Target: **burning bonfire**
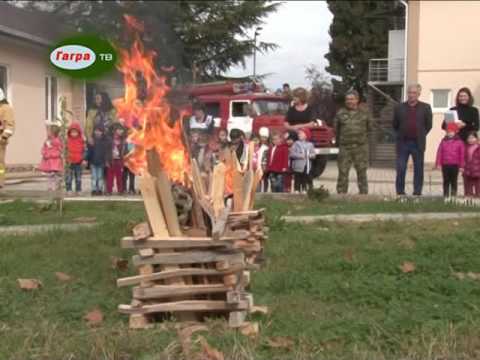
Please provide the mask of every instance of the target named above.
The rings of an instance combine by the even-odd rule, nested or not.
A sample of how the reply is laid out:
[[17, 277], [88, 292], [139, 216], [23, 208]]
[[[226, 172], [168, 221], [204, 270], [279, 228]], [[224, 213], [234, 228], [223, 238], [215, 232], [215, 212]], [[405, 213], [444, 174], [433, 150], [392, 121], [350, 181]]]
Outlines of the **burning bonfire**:
[[143, 175], [146, 168], [146, 151], [156, 151], [163, 168], [167, 173], [171, 181], [183, 183], [185, 173], [189, 168], [189, 159], [183, 141], [181, 121], [183, 114], [179, 113], [175, 119], [170, 105], [166, 99], [170, 89], [164, 76], [159, 76], [155, 69], [154, 60], [156, 56], [155, 52], [145, 50], [138, 34], [139, 31], [143, 31], [143, 25], [139, 23], [131, 16], [124, 16], [130, 29], [135, 30], [134, 34], [135, 40], [130, 51], [121, 49], [120, 54], [122, 61], [118, 70], [123, 74], [125, 89], [125, 97], [115, 101], [115, 105], [119, 118], [124, 119], [125, 125], [132, 130], [129, 140], [135, 145], [133, 153], [128, 157], [127, 164], [131, 171], [138, 175]]
[[[253, 145], [247, 145], [247, 161], [241, 167], [234, 151], [227, 148], [209, 175], [202, 174], [196, 161], [192, 158], [183, 132], [181, 119], [186, 114], [173, 110], [166, 97], [170, 90], [165, 77], [158, 74], [154, 67], [155, 52], [145, 50], [138, 34], [144, 27], [133, 18], [126, 16], [128, 27], [135, 31], [135, 40], [130, 50], [121, 50], [122, 63], [119, 68], [124, 77], [125, 87], [124, 98], [116, 100], [115, 107], [127, 127], [131, 129], [130, 141], [135, 144], [135, 151], [128, 156], [128, 167], [140, 177], [140, 188], [144, 202], [148, 222], [137, 225], [133, 230], [133, 236], [124, 238], [121, 243], [123, 247], [137, 249], [139, 253], [133, 257], [133, 264], [140, 274], [117, 280], [118, 286], [133, 286], [131, 305], [119, 305], [119, 311], [130, 315], [130, 327], [142, 329], [158, 318], [158, 313], [165, 317], [173, 313], [178, 320], [196, 320], [206, 315], [221, 314], [227, 316], [232, 327], [242, 326], [247, 315], [253, 308], [253, 297], [246, 292], [250, 276], [249, 270], [258, 266], [266, 236], [266, 230], [263, 210], [253, 210], [255, 189], [262, 176], [261, 170], [253, 170]], [[183, 185], [184, 197], [190, 198], [191, 206], [186, 209], [178, 206], [178, 185]], [[188, 218], [187, 222], [179, 221], [179, 215]]]

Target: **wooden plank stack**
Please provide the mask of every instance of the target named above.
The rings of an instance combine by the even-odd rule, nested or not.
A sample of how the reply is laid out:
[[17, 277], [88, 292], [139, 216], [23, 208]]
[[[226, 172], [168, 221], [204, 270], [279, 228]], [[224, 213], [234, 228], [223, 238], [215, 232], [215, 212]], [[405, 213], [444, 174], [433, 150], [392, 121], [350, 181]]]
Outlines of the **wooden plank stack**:
[[[192, 159], [192, 165], [190, 182], [193, 196], [192, 224], [191, 228], [182, 228], [179, 224], [177, 211], [171, 191], [172, 187], [166, 173], [161, 167], [156, 151], [149, 151], [147, 155], [148, 171], [139, 181], [148, 221], [135, 227], [132, 236], [121, 239], [121, 247], [135, 249], [139, 252], [131, 259], [139, 274], [117, 280], [117, 286], [132, 286], [132, 302], [127, 305], [119, 305], [119, 312], [130, 315], [130, 328], [148, 328], [154, 321], [172, 316], [178, 321], [196, 321], [213, 315], [227, 317], [231, 327], [241, 327], [249, 311], [253, 310], [253, 296], [247, 292], [250, 279], [250, 270], [258, 268], [267, 234], [265, 225], [264, 210], [253, 210], [254, 194], [261, 175], [253, 171], [251, 156], [248, 164], [242, 169], [231, 161], [221, 162], [215, 166], [210, 178], [206, 179], [200, 172], [196, 161]], [[225, 200], [225, 174], [232, 170], [234, 181], [232, 199]]]

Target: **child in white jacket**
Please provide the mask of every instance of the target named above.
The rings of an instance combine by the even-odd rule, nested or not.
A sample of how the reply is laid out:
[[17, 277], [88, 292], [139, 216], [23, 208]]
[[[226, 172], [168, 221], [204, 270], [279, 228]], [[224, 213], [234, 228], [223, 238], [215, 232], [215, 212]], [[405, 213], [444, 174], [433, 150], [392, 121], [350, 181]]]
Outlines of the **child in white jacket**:
[[289, 155], [291, 160], [291, 167], [294, 174], [294, 190], [297, 192], [304, 192], [313, 188], [313, 180], [310, 175], [312, 164], [312, 160], [316, 157], [314, 145], [309, 141], [311, 134], [309, 128], [303, 128], [298, 131], [298, 139], [290, 149]]

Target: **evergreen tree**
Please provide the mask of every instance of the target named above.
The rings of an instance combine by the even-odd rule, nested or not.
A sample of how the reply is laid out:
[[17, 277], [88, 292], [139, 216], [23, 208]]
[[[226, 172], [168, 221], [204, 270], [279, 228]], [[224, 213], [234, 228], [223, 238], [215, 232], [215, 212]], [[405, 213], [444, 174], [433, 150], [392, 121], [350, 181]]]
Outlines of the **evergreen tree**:
[[[97, 1], [34, 1], [22, 2], [24, 6], [39, 11], [50, 11], [61, 16], [79, 32], [96, 32], [108, 37], [123, 46], [128, 46], [131, 39], [125, 37], [123, 14], [130, 14], [145, 24], [145, 31], [142, 39], [147, 47], [158, 52], [158, 66], [173, 65], [177, 68], [176, 75], [188, 80], [195, 68], [198, 80], [208, 80], [217, 78], [232, 66], [244, 64], [245, 58], [253, 53], [254, 46], [252, 37], [255, 26], [261, 25], [266, 16], [276, 11], [280, 3], [266, 0], [247, 1], [241, 0], [215, 1]], [[277, 47], [274, 43], [260, 42], [256, 44], [259, 53], [275, 49]]]
[[331, 75], [340, 76], [341, 80], [333, 79], [334, 90], [336, 94], [342, 94], [350, 88], [356, 89], [364, 97], [367, 90], [369, 59], [387, 57], [388, 43], [388, 31], [394, 28], [396, 21], [402, 15], [403, 7], [396, 1], [376, 1], [372, 0], [364, 1], [336, 1], [328, 0], [328, 7], [333, 15], [333, 20], [329, 32], [332, 40], [329, 46], [329, 53], [325, 55], [330, 64], [326, 69]]

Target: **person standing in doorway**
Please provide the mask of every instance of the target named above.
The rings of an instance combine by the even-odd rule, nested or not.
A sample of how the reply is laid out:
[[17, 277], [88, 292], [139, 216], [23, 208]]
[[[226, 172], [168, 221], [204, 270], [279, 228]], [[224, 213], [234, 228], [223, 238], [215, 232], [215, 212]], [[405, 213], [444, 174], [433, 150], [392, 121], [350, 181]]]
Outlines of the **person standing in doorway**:
[[368, 194], [368, 187], [367, 172], [369, 161], [369, 149], [368, 136], [372, 129], [372, 119], [368, 111], [359, 108], [359, 95], [357, 91], [353, 90], [348, 92], [345, 97], [345, 107], [339, 110], [335, 118], [335, 125], [336, 137], [339, 148], [338, 161], [337, 159], [339, 173], [337, 184], [337, 192], [345, 195], [348, 191], [350, 169], [353, 163], [357, 173], [358, 186], [360, 194]]
[[14, 116], [12, 108], [6, 99], [4, 91], [0, 87], [0, 189], [4, 186], [6, 171], [5, 156], [6, 158], [6, 150], [9, 138], [13, 135], [15, 128], [15, 123]]
[[396, 170], [396, 191], [397, 195], [401, 196], [405, 195], [405, 182], [408, 160], [410, 156], [412, 156], [414, 168], [414, 196], [421, 196], [422, 192], [424, 176], [424, 154], [426, 146], [426, 137], [432, 127], [432, 110], [429, 104], [419, 101], [419, 97], [421, 93], [421, 86], [417, 84], [408, 85], [407, 94], [407, 101], [396, 106], [393, 118], [393, 128], [396, 133], [396, 149], [397, 153]]
[[87, 117], [85, 127], [85, 135], [87, 139], [89, 145], [92, 146], [94, 141], [94, 129], [98, 127], [103, 128], [105, 132], [110, 132], [110, 128], [114, 123], [118, 122], [116, 115], [116, 111], [113, 106], [111, 100], [109, 96], [106, 92], [102, 92], [95, 95], [95, 103], [92, 109], [88, 110]]

